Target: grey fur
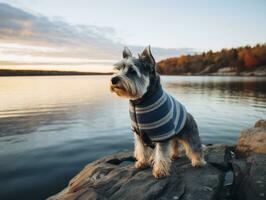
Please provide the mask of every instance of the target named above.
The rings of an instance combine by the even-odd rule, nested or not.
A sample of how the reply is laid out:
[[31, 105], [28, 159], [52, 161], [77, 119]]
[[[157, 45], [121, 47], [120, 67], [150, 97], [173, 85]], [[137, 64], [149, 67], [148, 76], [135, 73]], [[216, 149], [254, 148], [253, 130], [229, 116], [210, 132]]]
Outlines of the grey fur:
[[123, 59], [118, 62], [119, 63], [114, 64], [116, 72], [113, 77], [118, 77], [120, 81], [115, 84], [111, 84], [111, 91], [116, 92], [119, 96], [123, 96], [131, 100], [135, 100], [139, 99], [150, 89], [149, 87], [153, 85], [155, 80], [158, 79], [158, 75], [155, 72], [155, 61], [152, 55], [149, 47], [145, 48], [143, 52], [141, 53], [139, 58], [132, 57], [130, 50], [126, 46], [123, 51]]

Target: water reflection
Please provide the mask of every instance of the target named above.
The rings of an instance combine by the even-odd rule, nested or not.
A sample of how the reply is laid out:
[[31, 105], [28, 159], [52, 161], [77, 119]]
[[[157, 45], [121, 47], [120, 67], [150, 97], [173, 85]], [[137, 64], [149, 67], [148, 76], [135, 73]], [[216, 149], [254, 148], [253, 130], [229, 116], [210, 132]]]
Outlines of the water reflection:
[[166, 83], [166, 87], [175, 89], [180, 88], [189, 89], [201, 94], [207, 93], [209, 95], [216, 95], [224, 97], [248, 96], [256, 97], [253, 99], [261, 98], [265, 98], [266, 94], [266, 78], [262, 77], [256, 77], [258, 78], [252, 77], [246, 78], [232, 77], [228, 78], [218, 77], [208, 77], [207, 79], [202, 77], [195, 77], [195, 80], [187, 78], [180, 77], [179, 81], [172, 81], [177, 78], [174, 77], [163, 77]]
[[265, 88], [266, 78], [246, 77], [177, 77], [164, 77], [163, 79], [165, 87], [176, 97], [186, 104], [189, 110], [196, 118], [198, 122], [202, 138], [205, 143], [227, 143], [231, 144], [235, 141], [240, 130], [251, 125], [258, 119], [265, 118], [266, 114], [265, 109], [266, 86]]
[[[0, 90], [0, 178], [0, 199], [16, 199], [18, 195], [23, 199], [43, 199], [48, 196], [59, 191], [66, 186], [68, 180], [88, 162], [106, 154], [120, 150], [134, 147], [129, 127], [128, 102], [113, 95], [109, 91], [108, 86], [109, 76], [72, 76], [70, 77], [16, 77], [0, 78], [1, 85]], [[266, 116], [266, 82], [265, 78], [250, 77], [246, 78], [238, 77], [174, 77], [168, 76], [162, 78], [163, 85], [170, 93], [186, 105], [188, 111], [192, 113], [198, 122], [201, 136], [204, 143], [223, 143], [230, 144], [234, 143], [241, 129], [251, 126], [257, 120]]]

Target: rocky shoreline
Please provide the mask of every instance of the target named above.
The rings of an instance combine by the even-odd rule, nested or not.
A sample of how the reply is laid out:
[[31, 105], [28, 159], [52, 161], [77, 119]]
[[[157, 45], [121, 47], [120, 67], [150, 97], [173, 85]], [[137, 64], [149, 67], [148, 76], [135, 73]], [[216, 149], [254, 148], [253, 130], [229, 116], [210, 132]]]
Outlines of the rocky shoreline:
[[235, 146], [230, 146], [218, 144], [207, 145], [205, 149], [205, 157], [208, 164], [202, 168], [193, 168], [187, 158], [183, 154], [173, 162], [171, 176], [163, 179], [156, 179], [152, 176], [150, 168], [139, 170], [135, 169], [134, 165], [135, 159], [132, 151], [125, 151], [116, 153], [105, 157], [88, 164], [78, 175], [72, 179], [64, 190], [57, 194], [47, 199], [50, 200], [76, 200], [80, 199], [93, 200], [97, 199], [102, 200], [112, 199], [116, 200], [120, 199], [133, 200], [169, 199], [196, 200], [214, 200], [218, 199], [225, 200], [234, 199], [249, 200], [266, 199], [266, 120], [260, 120], [252, 128], [243, 130]]

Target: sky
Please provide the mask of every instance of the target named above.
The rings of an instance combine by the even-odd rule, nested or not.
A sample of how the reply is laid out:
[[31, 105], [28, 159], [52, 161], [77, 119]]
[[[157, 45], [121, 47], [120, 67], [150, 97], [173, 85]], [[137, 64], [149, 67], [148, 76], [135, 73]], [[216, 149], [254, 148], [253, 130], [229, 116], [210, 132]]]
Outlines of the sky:
[[128, 46], [135, 54], [140, 52], [146, 45], [151, 45], [156, 60], [183, 54], [193, 54], [198, 52], [249, 45], [266, 42], [266, 0], [226, 0], [222, 1], [214, 0], [182, 0], [136, 0], [132, 1], [126, 0], [115, 0], [111, 1], [101, 0], [94, 1], [88, 0], [0, 0], [0, 68], [17, 68], [89, 71], [109, 71], [116, 60], [121, 58], [121, 53], [124, 46]]

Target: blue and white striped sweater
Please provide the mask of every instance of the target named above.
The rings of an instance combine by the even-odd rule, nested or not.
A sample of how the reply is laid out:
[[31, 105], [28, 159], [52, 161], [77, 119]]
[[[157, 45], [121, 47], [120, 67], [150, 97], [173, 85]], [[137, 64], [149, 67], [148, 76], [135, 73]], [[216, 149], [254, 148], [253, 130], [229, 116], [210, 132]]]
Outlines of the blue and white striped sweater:
[[142, 133], [147, 134], [151, 141], [156, 142], [168, 139], [177, 134], [181, 131], [185, 124], [187, 116], [187, 113], [185, 107], [171, 96], [164, 91], [160, 85], [155, 93], [143, 101], [137, 104], [130, 102], [129, 110], [130, 112], [131, 124], [132, 130], [137, 132], [138, 134]]

